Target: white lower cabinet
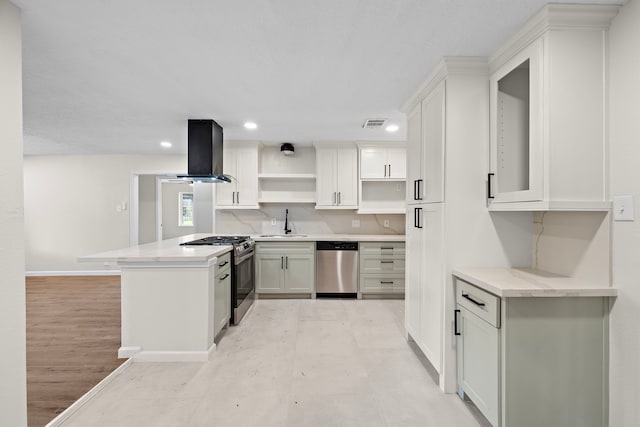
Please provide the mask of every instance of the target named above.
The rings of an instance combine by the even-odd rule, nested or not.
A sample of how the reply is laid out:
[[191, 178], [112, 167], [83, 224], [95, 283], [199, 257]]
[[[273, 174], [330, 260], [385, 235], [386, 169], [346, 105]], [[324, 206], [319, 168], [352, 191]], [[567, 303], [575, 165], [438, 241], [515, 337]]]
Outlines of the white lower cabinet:
[[256, 293], [261, 294], [313, 294], [315, 290], [315, 242], [257, 242], [256, 247]]
[[608, 427], [608, 323], [609, 297], [515, 297], [501, 298], [457, 278], [456, 283], [456, 311], [454, 321], [454, 332], [457, 336], [457, 373], [458, 393], [462, 396], [467, 395], [494, 427], [529, 427], [552, 426], [575, 427]]
[[359, 292], [362, 295], [373, 294], [404, 294], [405, 290], [405, 242], [361, 242], [359, 245]]
[[442, 291], [444, 276], [443, 229], [443, 213], [444, 205], [439, 203], [408, 206], [406, 218], [407, 266], [407, 276], [406, 311], [405, 324], [409, 334], [419, 347], [437, 372], [441, 374], [442, 366], [442, 316], [443, 296]]
[[458, 338], [458, 373], [459, 393], [462, 397], [465, 393], [494, 426], [498, 426], [499, 412], [499, 390], [498, 386], [499, 378], [499, 329], [474, 314], [460, 305], [456, 305], [459, 314], [456, 318]]
[[218, 258], [215, 278], [214, 291], [214, 308], [213, 313], [214, 337], [218, 335], [222, 329], [228, 325], [230, 318], [231, 279], [230, 258], [230, 252]]

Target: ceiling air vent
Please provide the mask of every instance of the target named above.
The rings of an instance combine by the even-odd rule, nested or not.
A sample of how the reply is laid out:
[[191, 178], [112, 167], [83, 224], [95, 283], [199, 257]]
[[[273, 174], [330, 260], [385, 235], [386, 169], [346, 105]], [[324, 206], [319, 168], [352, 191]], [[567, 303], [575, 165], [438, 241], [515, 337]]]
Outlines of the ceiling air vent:
[[368, 128], [371, 129], [380, 128], [384, 126], [387, 120], [385, 119], [367, 119], [364, 123], [362, 127], [366, 129]]

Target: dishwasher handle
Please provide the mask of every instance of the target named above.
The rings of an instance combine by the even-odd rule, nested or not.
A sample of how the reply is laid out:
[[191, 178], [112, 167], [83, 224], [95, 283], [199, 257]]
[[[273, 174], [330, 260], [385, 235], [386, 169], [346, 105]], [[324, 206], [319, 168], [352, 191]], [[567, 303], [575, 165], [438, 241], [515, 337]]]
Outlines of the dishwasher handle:
[[341, 251], [358, 251], [358, 242], [344, 241], [316, 241], [316, 250], [321, 251], [331, 250], [336, 251], [340, 250]]

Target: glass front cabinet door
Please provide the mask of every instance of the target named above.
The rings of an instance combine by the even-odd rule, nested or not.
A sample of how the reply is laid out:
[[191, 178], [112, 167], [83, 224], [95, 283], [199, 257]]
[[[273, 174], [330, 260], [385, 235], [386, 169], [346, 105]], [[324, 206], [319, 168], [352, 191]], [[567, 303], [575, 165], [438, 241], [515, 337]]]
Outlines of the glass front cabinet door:
[[541, 200], [543, 196], [543, 176], [542, 101], [543, 79], [542, 64], [543, 40], [538, 40], [521, 51], [493, 73], [490, 78], [491, 108], [491, 166], [488, 181], [488, 193], [491, 203], [516, 202], [524, 202]]

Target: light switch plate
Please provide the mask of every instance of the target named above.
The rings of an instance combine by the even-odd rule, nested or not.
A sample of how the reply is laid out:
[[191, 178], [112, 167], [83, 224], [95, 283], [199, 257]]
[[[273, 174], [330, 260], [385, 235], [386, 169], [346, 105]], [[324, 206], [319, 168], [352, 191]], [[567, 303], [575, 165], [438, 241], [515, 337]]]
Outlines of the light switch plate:
[[613, 207], [614, 213], [614, 221], [634, 221], [634, 201], [633, 196], [629, 195], [624, 196], [618, 196], [614, 197]]
[[383, 226], [386, 228], [389, 228], [390, 226], [390, 221], [387, 219], [386, 218], [383, 222]]
[[357, 219], [353, 219], [352, 222], [352, 228], [359, 228], [360, 226], [360, 220]]

